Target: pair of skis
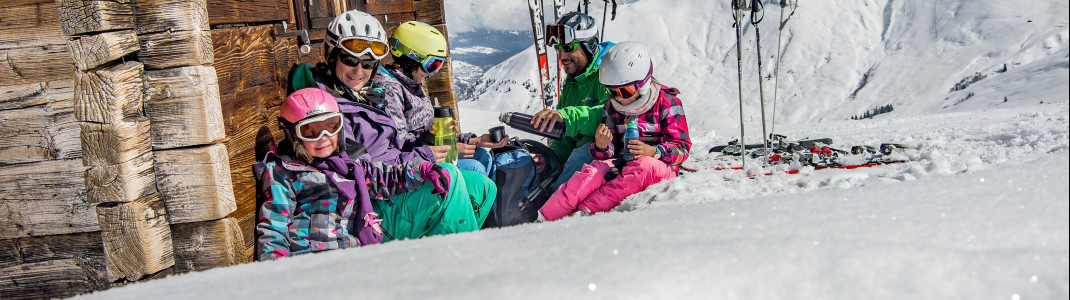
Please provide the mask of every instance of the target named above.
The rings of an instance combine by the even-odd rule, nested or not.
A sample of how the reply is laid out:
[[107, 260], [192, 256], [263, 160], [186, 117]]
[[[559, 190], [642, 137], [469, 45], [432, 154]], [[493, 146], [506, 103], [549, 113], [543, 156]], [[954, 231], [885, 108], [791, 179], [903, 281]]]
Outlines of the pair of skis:
[[[536, 54], [537, 63], [539, 68], [539, 77], [543, 108], [552, 108], [554, 104], [553, 100], [559, 92], [560, 82], [565, 77], [561, 74], [562, 69], [559, 62], [556, 71], [552, 79], [547, 56], [547, 49], [545, 43], [543, 0], [527, 0], [530, 14]], [[548, 0], [553, 1], [554, 7], [554, 19], [557, 19], [564, 14], [564, 0]]]
[[790, 174], [796, 174], [804, 167], [811, 167], [815, 170], [830, 169], [851, 169], [907, 162], [910, 158], [904, 153], [904, 149], [910, 149], [907, 145], [896, 143], [884, 143], [879, 146], [860, 145], [851, 147], [848, 151], [833, 146], [830, 138], [809, 139], [793, 141], [782, 135], [773, 134], [770, 138], [770, 142], [765, 144], [741, 145], [733, 141], [727, 145], [717, 146], [710, 149], [710, 153], [720, 152], [719, 160], [724, 161], [722, 165], [716, 166], [712, 170], [744, 170], [744, 166], [738, 158], [747, 157], [764, 160], [766, 166], [792, 166], [792, 170], [758, 172], [747, 176], [769, 175], [779, 172]]

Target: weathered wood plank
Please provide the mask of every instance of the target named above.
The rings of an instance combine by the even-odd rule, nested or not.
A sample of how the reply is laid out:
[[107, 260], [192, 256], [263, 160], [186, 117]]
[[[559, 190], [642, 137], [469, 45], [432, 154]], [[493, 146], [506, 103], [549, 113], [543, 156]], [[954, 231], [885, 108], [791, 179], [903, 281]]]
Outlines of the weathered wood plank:
[[255, 213], [245, 216], [237, 221], [243, 237], [244, 256], [245, 255], [247, 261], [251, 261], [255, 260], [255, 244], [256, 240], [255, 231], [256, 222], [257, 217]]
[[414, 1], [410, 0], [368, 0], [365, 5], [367, 14], [376, 15], [398, 13], [407, 13], [411, 14], [416, 10]]
[[246, 27], [211, 30], [216, 59], [213, 65], [216, 69], [220, 93], [225, 94], [271, 82], [284, 81], [286, 79], [277, 78], [277, 73], [273, 48], [276, 43], [293, 39], [274, 39], [272, 34], [275, 30], [276, 25], [263, 25]]
[[132, 61], [84, 73], [79, 72], [76, 78], [74, 90], [75, 110], [75, 118], [80, 121], [102, 123], [116, 123], [126, 118], [137, 118], [142, 116], [143, 81], [142, 77], [144, 66], [140, 63]]
[[4, 240], [0, 240], [0, 268], [8, 267], [20, 264], [33, 263], [62, 259], [74, 259], [79, 260], [88, 265], [94, 265], [100, 274], [99, 278], [103, 278], [105, 259], [101, 234], [98, 230], [93, 232], [55, 235]]
[[142, 47], [137, 58], [149, 69], [161, 69], [184, 66], [209, 65], [213, 63], [212, 40], [209, 30], [193, 30], [191, 31], [167, 31], [143, 34], [138, 35]]
[[236, 209], [232, 187], [228, 154], [226, 148], [222, 143], [208, 146], [155, 151], [157, 187], [166, 204], [170, 222], [174, 224], [220, 219]]
[[74, 35], [95, 32], [129, 29], [135, 28], [134, 8], [130, 0], [57, 0], [59, 18], [63, 32], [68, 35]]
[[111, 285], [105, 279], [98, 276], [97, 270], [78, 259], [61, 259], [41, 262], [22, 264], [8, 267], [0, 268], [0, 298], [7, 299], [28, 299], [63, 298], [107, 288]]
[[65, 44], [52, 44], [0, 50], [0, 85], [17, 85], [48, 81], [64, 80], [74, 76], [75, 65]]
[[172, 225], [172, 233], [175, 255], [175, 272], [180, 273], [203, 270], [249, 262], [249, 257], [245, 255], [244, 238], [238, 223], [234, 218], [227, 217], [221, 219], [202, 222], [179, 224]]
[[82, 71], [87, 71], [112, 61], [139, 50], [140, 46], [137, 39], [137, 36], [133, 30], [107, 32], [80, 38], [73, 39], [68, 42], [68, 47], [72, 57], [78, 69]]
[[96, 204], [89, 204], [79, 197], [59, 198], [51, 200], [6, 200], [0, 201], [0, 225], [5, 229], [0, 232], [0, 238], [6, 239], [33, 236], [43, 236], [84, 232], [100, 231], [95, 210]]
[[84, 168], [79, 160], [55, 160], [4, 166], [0, 166], [0, 200], [41, 200], [68, 199], [72, 201], [84, 201], [84, 189], [83, 184]]
[[136, 21], [136, 29], [138, 34], [142, 34], [167, 31], [198, 31], [209, 30], [207, 6], [206, 0], [138, 0], [134, 2]]
[[127, 203], [99, 205], [97, 210], [107, 261], [107, 278], [112, 282], [122, 279], [133, 281], [141, 278], [145, 275], [156, 273], [174, 265], [174, 258], [170, 227], [166, 217], [165, 203], [156, 194]]
[[257, 160], [256, 153], [264, 153], [257, 149], [269, 148], [274, 145], [263, 144], [270, 139], [271, 131], [267, 128], [276, 126], [273, 120], [269, 120], [265, 107], [267, 103], [274, 103], [281, 102], [285, 94], [285, 88], [274, 85], [262, 85], [252, 89], [240, 91], [234, 94], [222, 95], [222, 105], [228, 138], [225, 143], [230, 161], [231, 176], [237, 209], [231, 216], [240, 218], [252, 213], [255, 209], [256, 203], [255, 197], [256, 191], [255, 182], [251, 167]]
[[415, 16], [413, 12], [401, 12], [397, 13], [394, 13], [378, 15], [373, 15], [381, 22], [384, 27], [386, 31], [391, 33], [402, 23], [415, 20]]
[[31, 46], [64, 44], [67, 38], [60, 28], [60, 23], [58, 18], [56, 1], [11, 1], [0, 4], [0, 30], [0, 49], [19, 48]]
[[[150, 125], [148, 118], [128, 118], [119, 122], [106, 124], [86, 122], [80, 122], [82, 158], [85, 166], [93, 166], [116, 165], [136, 158], [145, 154], [151, 150], [150, 144], [151, 140], [149, 131]], [[128, 200], [133, 201], [136, 197]]]
[[244, 1], [222, 0], [207, 0], [208, 14], [208, 20], [211, 25], [237, 23], [252, 23], [288, 20], [291, 3], [285, 0], [248, 0]]
[[193, 66], [152, 71], [147, 71], [144, 76], [145, 82], [145, 113], [152, 121], [152, 145], [154, 149], [166, 149], [214, 143], [225, 138], [224, 124], [220, 105], [219, 90], [215, 68], [204, 66]]
[[416, 20], [422, 22], [433, 25], [444, 25], [446, 22], [445, 18], [444, 1], [442, 0], [414, 0], [415, 12], [414, 12]]
[[91, 203], [128, 202], [156, 193], [155, 176], [153, 170], [153, 155], [150, 150], [130, 160], [117, 164], [87, 166], [85, 180], [86, 202]]
[[60, 159], [76, 159], [81, 157], [81, 149], [79, 143], [79, 127], [73, 113], [73, 81], [67, 80], [6, 87], [0, 87], [0, 165], [33, 162]]

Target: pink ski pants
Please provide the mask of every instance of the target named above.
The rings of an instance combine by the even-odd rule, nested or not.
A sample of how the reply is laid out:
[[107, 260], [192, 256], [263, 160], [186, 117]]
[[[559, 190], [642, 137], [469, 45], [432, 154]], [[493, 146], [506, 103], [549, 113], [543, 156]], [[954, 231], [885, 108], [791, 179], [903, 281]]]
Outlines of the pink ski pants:
[[604, 180], [605, 176], [612, 168], [612, 160], [595, 161], [586, 165], [564, 184], [551, 196], [539, 211], [547, 220], [557, 220], [578, 211], [582, 211], [590, 214], [608, 211], [620, 204], [626, 197], [643, 190], [649, 186], [660, 181], [676, 177], [676, 173], [671, 170], [666, 163], [648, 156], [645, 156], [627, 163], [616, 178], [608, 182]]

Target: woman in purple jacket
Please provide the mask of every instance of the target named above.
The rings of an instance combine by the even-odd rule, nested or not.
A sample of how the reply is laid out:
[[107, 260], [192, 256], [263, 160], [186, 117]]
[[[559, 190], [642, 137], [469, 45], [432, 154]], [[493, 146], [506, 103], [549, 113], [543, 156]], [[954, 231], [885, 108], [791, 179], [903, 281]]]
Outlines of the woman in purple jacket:
[[[539, 220], [556, 220], [577, 212], [588, 214], [609, 211], [618, 205], [628, 196], [643, 190], [652, 184], [676, 177], [679, 171], [679, 166], [687, 159], [691, 144], [688, 134], [688, 129], [681, 102], [676, 96], [679, 92], [674, 88], [664, 86], [653, 79], [653, 66], [648, 49], [638, 42], [623, 42], [612, 47], [603, 59], [598, 80], [610, 90], [610, 100], [605, 105], [603, 121], [595, 133], [595, 140], [589, 148], [595, 161], [586, 165], [555, 192], [540, 210]], [[638, 132], [634, 137], [625, 134], [630, 128]]]

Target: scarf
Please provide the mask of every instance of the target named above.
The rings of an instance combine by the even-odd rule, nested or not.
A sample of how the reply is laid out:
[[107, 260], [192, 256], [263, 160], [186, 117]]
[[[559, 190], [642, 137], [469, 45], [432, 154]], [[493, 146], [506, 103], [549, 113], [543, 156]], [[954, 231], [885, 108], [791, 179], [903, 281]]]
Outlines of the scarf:
[[377, 219], [378, 215], [373, 211], [367, 188], [360, 182], [361, 186], [357, 186], [358, 180], [365, 178], [364, 169], [355, 161], [349, 158], [346, 153], [342, 152], [337, 155], [322, 159], [316, 159], [310, 166], [324, 173], [330, 181], [338, 190], [340, 195], [344, 201], [356, 201], [354, 214], [362, 224], [356, 228], [356, 236], [362, 245], [380, 243], [382, 239], [381, 219]]

